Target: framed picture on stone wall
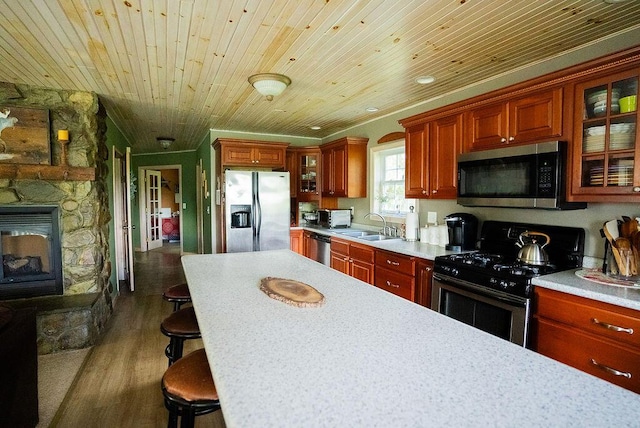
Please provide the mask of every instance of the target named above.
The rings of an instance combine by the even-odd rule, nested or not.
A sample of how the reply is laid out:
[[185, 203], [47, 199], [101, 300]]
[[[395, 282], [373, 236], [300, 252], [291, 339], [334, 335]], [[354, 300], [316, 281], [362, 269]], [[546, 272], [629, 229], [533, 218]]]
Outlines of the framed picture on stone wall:
[[50, 128], [49, 110], [0, 105], [0, 163], [39, 164], [47, 165], [51, 163]]

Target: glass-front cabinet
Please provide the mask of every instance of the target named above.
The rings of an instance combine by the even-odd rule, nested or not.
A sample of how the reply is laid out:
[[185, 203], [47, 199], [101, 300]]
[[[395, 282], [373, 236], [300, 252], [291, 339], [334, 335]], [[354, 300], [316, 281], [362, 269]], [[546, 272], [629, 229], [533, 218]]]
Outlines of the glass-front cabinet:
[[637, 101], [640, 70], [636, 69], [618, 74], [577, 84], [575, 94], [575, 116], [572, 194], [580, 200], [589, 201], [612, 201], [628, 201], [631, 196], [640, 197], [640, 158]]
[[298, 158], [299, 161], [298, 166], [298, 198], [305, 198], [305, 196], [312, 198], [314, 196], [318, 196], [320, 190], [318, 185], [319, 159], [320, 154], [319, 150], [316, 152], [300, 152]]

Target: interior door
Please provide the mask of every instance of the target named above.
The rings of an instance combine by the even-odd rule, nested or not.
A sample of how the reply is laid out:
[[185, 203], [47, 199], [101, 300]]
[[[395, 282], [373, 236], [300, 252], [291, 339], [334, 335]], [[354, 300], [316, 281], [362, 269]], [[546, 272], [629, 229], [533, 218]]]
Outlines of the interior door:
[[122, 228], [124, 234], [125, 264], [124, 274], [130, 290], [134, 291], [135, 287], [134, 276], [134, 257], [132, 235], [133, 225], [131, 219], [131, 161], [131, 150], [129, 146], [126, 149], [123, 176], [124, 174], [124, 180], [122, 180], [124, 186], [123, 197], [123, 214], [124, 222]]
[[145, 202], [147, 250], [151, 250], [162, 246], [162, 233], [160, 213], [161, 203], [161, 175], [160, 171], [152, 170], [145, 170], [146, 198]]
[[114, 213], [114, 229], [123, 233], [115, 233], [115, 251], [116, 257], [115, 262], [117, 278], [117, 289], [120, 290], [120, 283], [123, 282], [127, 284], [128, 288], [132, 291], [134, 290], [133, 267], [133, 251], [131, 231], [130, 180], [130, 148], [127, 148], [127, 152], [123, 155], [113, 147], [112, 153], [113, 165], [113, 191]]

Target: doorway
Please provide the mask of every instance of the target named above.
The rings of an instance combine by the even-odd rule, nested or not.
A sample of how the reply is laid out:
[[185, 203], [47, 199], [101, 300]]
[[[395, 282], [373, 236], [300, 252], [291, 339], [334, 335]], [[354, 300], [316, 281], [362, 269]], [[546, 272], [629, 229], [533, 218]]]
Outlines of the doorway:
[[140, 250], [143, 252], [171, 244], [172, 248], [179, 244], [181, 254], [183, 250], [182, 196], [182, 176], [181, 165], [166, 165], [164, 166], [151, 166], [139, 167], [138, 175], [143, 180], [140, 184], [139, 201], [141, 225], [140, 236]]
[[122, 282], [130, 291], [134, 291], [135, 287], [133, 268], [134, 259], [133, 254], [131, 211], [131, 177], [130, 173], [131, 157], [130, 148], [126, 147], [126, 151], [123, 155], [114, 147], [112, 148], [113, 170], [114, 228], [116, 232], [114, 235], [115, 239], [115, 258], [117, 281], [117, 290], [120, 291], [120, 286]]

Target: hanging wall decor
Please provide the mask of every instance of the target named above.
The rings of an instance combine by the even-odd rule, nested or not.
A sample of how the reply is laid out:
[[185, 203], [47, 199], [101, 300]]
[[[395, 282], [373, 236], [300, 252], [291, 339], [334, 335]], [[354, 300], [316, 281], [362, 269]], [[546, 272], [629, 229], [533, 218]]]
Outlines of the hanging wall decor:
[[49, 110], [45, 109], [26, 108], [0, 105], [0, 163], [38, 164], [45, 165], [51, 164], [50, 130]]

